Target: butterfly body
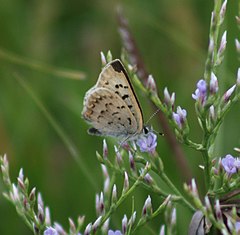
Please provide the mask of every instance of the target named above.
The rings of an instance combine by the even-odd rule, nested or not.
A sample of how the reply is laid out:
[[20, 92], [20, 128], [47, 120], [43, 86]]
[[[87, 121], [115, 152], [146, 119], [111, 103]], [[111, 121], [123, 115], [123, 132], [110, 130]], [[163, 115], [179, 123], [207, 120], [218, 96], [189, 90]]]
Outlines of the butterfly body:
[[88, 130], [90, 134], [106, 136], [112, 136], [120, 138], [135, 139], [143, 130], [143, 118], [141, 109], [126, 71], [120, 60], [117, 59], [107, 64], [103, 69], [99, 76], [97, 83], [85, 94], [82, 114], [83, 118], [90, 123], [93, 127]]

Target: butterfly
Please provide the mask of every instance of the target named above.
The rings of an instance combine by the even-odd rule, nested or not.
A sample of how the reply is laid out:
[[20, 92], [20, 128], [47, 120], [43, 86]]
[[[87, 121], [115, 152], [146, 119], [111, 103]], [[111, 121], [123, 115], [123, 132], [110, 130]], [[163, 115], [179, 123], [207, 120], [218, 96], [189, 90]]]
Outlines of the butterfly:
[[102, 70], [96, 84], [91, 89], [87, 91], [84, 98], [82, 116], [88, 122], [93, 126], [88, 131], [89, 134], [104, 136], [110, 136], [128, 140], [135, 140], [142, 132], [146, 133], [147, 131], [143, 124], [143, 114], [139, 103], [126, 70], [120, 60], [116, 59], [107, 64]]

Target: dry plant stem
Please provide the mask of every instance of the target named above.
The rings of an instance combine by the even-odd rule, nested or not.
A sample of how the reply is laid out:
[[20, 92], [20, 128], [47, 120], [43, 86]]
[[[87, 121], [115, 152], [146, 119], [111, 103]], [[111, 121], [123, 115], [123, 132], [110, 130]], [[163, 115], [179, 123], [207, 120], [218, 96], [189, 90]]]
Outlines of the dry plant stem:
[[[147, 80], [149, 73], [147, 72], [144, 64], [140, 54], [133, 36], [129, 28], [127, 20], [123, 14], [122, 10], [121, 9], [117, 11], [117, 16], [119, 27], [120, 35], [122, 39], [123, 44], [126, 49], [128, 53], [130, 58], [129, 58], [132, 64], [137, 65], [137, 72], [139, 77], [143, 82], [145, 85]], [[160, 111], [158, 116], [166, 138], [169, 145], [175, 156], [175, 160], [177, 165], [178, 165], [181, 170], [181, 173], [184, 181], [189, 181], [192, 177], [192, 173], [190, 167], [189, 167], [184, 154], [181, 147], [177, 141], [172, 131], [169, 126], [166, 118], [162, 112]], [[152, 103], [151, 102], [153, 109], [156, 109], [156, 106]]]

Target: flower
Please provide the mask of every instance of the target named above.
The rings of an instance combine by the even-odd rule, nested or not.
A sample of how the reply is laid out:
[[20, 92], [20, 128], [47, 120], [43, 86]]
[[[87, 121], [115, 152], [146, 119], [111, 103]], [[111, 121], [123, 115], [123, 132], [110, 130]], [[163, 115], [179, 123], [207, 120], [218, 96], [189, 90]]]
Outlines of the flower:
[[235, 224], [235, 228], [237, 233], [240, 232], [240, 222], [238, 220]]
[[224, 93], [224, 100], [226, 104], [229, 100], [231, 96], [235, 89], [236, 85], [237, 84], [234, 85], [230, 88]]
[[120, 230], [112, 231], [114, 230], [109, 230], [108, 233], [108, 235], [122, 235], [121, 231]]
[[139, 146], [141, 152], [146, 152], [153, 153], [155, 151], [157, 144], [157, 136], [152, 132], [147, 133], [146, 135], [142, 135], [137, 141], [137, 145]]
[[240, 83], [240, 68], [238, 68], [237, 77], [237, 82], [236, 82], [239, 87]]
[[58, 235], [58, 234], [57, 230], [51, 227], [48, 228], [44, 231], [44, 235]]
[[148, 77], [146, 86], [148, 90], [149, 89], [152, 93], [156, 94], [157, 92], [157, 88], [156, 83], [152, 75], [149, 75]]
[[167, 87], [165, 87], [164, 92], [164, 101], [168, 107], [172, 108], [174, 107], [175, 97], [175, 93], [173, 93], [170, 95], [168, 91]]
[[211, 75], [210, 84], [210, 92], [211, 94], [215, 94], [218, 90], [218, 81], [216, 76], [212, 71]]
[[186, 120], [187, 113], [185, 109], [182, 109], [179, 105], [177, 108], [177, 113], [173, 112], [173, 118], [179, 127], [182, 128], [182, 127]]
[[205, 80], [202, 79], [198, 81], [197, 85], [197, 89], [196, 89], [194, 94], [192, 94], [192, 98], [196, 100], [196, 101], [200, 101], [200, 102], [203, 106], [206, 100], [207, 90], [207, 84]]
[[237, 169], [235, 165], [235, 163], [236, 159], [232, 156], [229, 154], [225, 156], [221, 161], [223, 167], [227, 174], [228, 173], [230, 175], [236, 173]]

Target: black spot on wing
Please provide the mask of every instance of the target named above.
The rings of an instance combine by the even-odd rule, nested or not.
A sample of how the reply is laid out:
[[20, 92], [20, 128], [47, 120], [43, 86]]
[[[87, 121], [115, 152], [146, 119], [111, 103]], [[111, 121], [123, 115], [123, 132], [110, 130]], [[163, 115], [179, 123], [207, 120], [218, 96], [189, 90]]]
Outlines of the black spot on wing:
[[127, 98], [129, 98], [129, 95], [126, 94], [122, 96], [122, 99], [125, 100]]

